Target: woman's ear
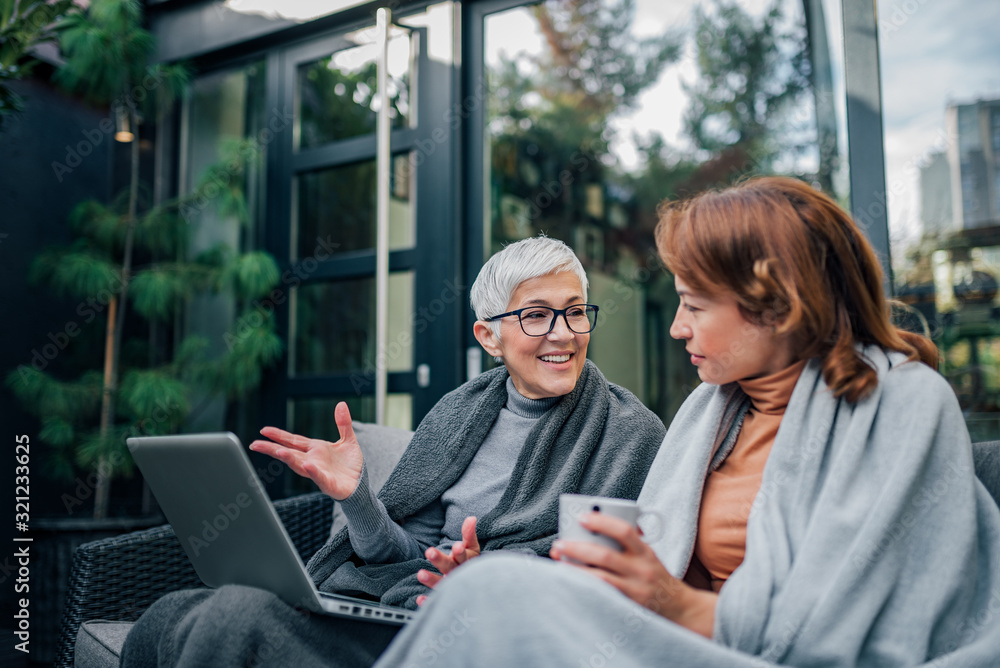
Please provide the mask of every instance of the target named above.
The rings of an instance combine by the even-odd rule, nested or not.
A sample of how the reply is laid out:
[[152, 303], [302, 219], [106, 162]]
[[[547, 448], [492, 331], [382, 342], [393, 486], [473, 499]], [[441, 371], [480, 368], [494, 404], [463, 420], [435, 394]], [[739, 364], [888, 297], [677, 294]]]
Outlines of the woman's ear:
[[486, 352], [494, 357], [503, 357], [503, 349], [491, 326], [487, 323], [478, 319], [474, 325], [474, 336]]

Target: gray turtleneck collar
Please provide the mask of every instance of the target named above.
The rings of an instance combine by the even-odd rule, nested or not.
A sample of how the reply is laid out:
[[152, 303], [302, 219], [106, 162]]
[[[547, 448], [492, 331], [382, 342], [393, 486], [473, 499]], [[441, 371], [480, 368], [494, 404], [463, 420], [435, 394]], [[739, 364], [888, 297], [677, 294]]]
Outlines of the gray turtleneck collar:
[[525, 397], [518, 392], [511, 377], [507, 377], [506, 386], [508, 396], [506, 406], [508, 410], [521, 417], [535, 419], [540, 417], [560, 400], [561, 396], [538, 399], [530, 399]]

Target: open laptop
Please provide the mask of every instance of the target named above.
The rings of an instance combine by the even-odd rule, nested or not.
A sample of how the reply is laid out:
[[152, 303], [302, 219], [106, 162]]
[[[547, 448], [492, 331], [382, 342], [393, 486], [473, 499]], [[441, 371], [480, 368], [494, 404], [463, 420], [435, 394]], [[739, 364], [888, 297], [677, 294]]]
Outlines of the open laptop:
[[248, 585], [273, 592], [288, 604], [320, 613], [400, 625], [412, 618], [413, 611], [352, 597], [321, 592], [316, 588], [252, 466], [244, 447], [234, 433], [219, 433], [127, 438], [127, 446], [202, 581], [210, 587], [232, 584]]

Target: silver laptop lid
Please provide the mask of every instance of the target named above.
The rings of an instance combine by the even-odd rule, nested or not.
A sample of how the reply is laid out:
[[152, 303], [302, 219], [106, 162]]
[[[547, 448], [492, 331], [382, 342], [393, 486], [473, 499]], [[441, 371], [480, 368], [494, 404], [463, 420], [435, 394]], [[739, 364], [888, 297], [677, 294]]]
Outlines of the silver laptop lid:
[[201, 580], [208, 586], [217, 587], [226, 584], [241, 584], [271, 591], [291, 605], [319, 612], [357, 616], [390, 623], [401, 623], [413, 615], [411, 611], [349, 598], [350, 606], [323, 601], [265, 491], [239, 439], [232, 432], [128, 438], [128, 447]]

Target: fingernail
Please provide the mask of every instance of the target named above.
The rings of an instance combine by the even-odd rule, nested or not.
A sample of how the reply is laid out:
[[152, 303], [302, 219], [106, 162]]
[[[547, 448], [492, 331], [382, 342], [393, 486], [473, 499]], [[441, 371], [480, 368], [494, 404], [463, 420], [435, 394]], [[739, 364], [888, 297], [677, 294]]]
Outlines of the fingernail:
[[552, 548], [557, 550], [561, 550], [563, 546], [563, 541], [559, 540], [557, 540], [553, 542]]

